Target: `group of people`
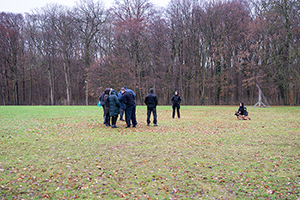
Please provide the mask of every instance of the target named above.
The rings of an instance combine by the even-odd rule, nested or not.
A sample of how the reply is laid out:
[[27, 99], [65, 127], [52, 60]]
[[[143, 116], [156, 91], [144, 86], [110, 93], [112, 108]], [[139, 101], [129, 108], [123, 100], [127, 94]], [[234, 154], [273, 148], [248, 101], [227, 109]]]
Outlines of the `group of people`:
[[[127, 125], [125, 128], [136, 127], [138, 123], [137, 124], [136, 117], [136, 104], [135, 102], [136, 94], [131, 90], [124, 86], [118, 93], [114, 89], [110, 88], [106, 88], [104, 92], [100, 95], [99, 100], [103, 108], [104, 114], [104, 123], [107, 126], [111, 126], [111, 128], [118, 128], [116, 125], [119, 113], [120, 115], [120, 121], [125, 121]], [[157, 123], [157, 113], [156, 108], [158, 104], [158, 99], [156, 94], [154, 94], [154, 90], [152, 87], [149, 94], [145, 98], [144, 102], [147, 106], [147, 126], [149, 126], [151, 122], [150, 119], [152, 112], [153, 118], [153, 122], [154, 126], [158, 126]], [[175, 111], [177, 111], [177, 117], [180, 118], [180, 104], [182, 99], [180, 96], [178, 91], [175, 92], [171, 99], [173, 111], [172, 114], [172, 118], [175, 119]], [[237, 113], [244, 116], [248, 116], [247, 108], [241, 102]], [[124, 120], [123, 116], [125, 111], [125, 120]]]
[[[120, 115], [120, 121], [125, 121], [127, 125], [125, 128], [136, 127], [138, 123], [137, 124], [136, 117], [136, 104], [135, 102], [136, 94], [131, 90], [124, 86], [118, 93], [114, 89], [110, 88], [106, 88], [99, 98], [100, 104], [102, 105], [104, 113], [104, 124], [113, 128], [118, 128], [116, 125], [119, 113]], [[151, 88], [149, 94], [145, 98], [144, 102], [147, 106], [147, 126], [149, 126], [151, 122], [150, 119], [152, 112], [153, 118], [153, 122], [154, 126], [158, 126], [157, 123], [157, 113], [156, 108], [158, 104], [158, 99], [156, 94], [154, 94], [154, 90], [155, 89]], [[175, 93], [171, 98], [173, 111], [172, 118], [176, 117], [175, 116], [175, 108], [177, 111], [177, 115], [180, 119], [180, 108], [181, 98], [177, 90]], [[125, 111], [125, 120], [124, 120], [123, 116]]]
[[99, 98], [100, 104], [102, 105], [104, 113], [104, 124], [106, 124], [106, 126], [110, 126], [113, 128], [118, 128], [116, 124], [118, 117], [119, 113], [120, 115], [120, 120], [123, 121], [124, 112], [125, 110], [125, 119], [127, 124], [126, 128], [130, 128], [131, 126], [130, 120], [132, 123], [132, 127], [136, 127], [137, 123], [136, 118], [136, 106], [135, 102], [136, 94], [131, 90], [126, 87], [120, 89], [118, 95], [115, 89], [110, 88], [106, 88]]

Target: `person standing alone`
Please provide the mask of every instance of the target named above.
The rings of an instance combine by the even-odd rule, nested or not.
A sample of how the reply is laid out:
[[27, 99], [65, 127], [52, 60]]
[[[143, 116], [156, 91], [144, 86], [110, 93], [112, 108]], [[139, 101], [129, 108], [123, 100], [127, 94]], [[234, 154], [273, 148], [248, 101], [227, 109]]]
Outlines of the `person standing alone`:
[[179, 119], [180, 117], [180, 110], [179, 112], [180, 108], [181, 98], [178, 91], [176, 90], [174, 95], [172, 96], [171, 101], [173, 105], [172, 106], [173, 109], [172, 118], [176, 117], [175, 116], [175, 107], [177, 110], [177, 115]]
[[153, 120], [154, 126], [157, 126], [157, 116], [156, 107], [158, 103], [158, 99], [156, 95], [155, 93], [154, 95], [154, 89], [152, 88], [151, 87], [150, 92], [145, 98], [144, 102], [147, 106], [147, 126], [151, 125], [150, 124], [150, 120], [151, 112], [153, 113], [153, 118], [154, 118]]

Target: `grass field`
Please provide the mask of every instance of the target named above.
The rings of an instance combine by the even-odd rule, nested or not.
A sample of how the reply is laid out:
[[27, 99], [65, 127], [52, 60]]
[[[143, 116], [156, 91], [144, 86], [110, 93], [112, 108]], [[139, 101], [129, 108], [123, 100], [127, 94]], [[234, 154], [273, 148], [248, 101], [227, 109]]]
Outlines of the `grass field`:
[[56, 199], [95, 199], [99, 198], [114, 199], [235, 199], [300, 199], [300, 107], [275, 107], [264, 109], [247, 107], [252, 121], [238, 121], [233, 114], [238, 107], [225, 107], [217, 106], [211, 107], [181, 106], [181, 119], [171, 119], [171, 106], [158, 106], [158, 127], [146, 127], [146, 107], [140, 105], [137, 109], [137, 119], [139, 123], [137, 128], [125, 129], [125, 123], [117, 121], [118, 129], [107, 128], [103, 124], [102, 109], [95, 106], [48, 106], [9, 106], [0, 108], [0, 199], [39, 199], [43, 198]]

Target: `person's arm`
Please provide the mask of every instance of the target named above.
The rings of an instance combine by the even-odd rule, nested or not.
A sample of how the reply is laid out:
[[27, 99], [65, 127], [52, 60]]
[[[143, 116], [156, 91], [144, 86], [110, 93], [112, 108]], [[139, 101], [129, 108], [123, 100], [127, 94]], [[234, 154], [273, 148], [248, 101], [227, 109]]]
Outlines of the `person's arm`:
[[127, 104], [127, 97], [124, 93], [122, 97], [122, 102], [125, 104]]
[[103, 98], [104, 93], [102, 93], [99, 97], [100, 102]]
[[120, 103], [117, 96], [116, 98], [115, 96], [115, 101], [118, 107], [120, 107]]
[[155, 99], [155, 106], [159, 105], [158, 104], [158, 99], [156, 95], [154, 101]]
[[180, 95], [179, 98], [178, 104], [180, 104], [182, 99]]
[[144, 100], [144, 102], [147, 106], [147, 95]]
[[123, 96], [121, 92], [118, 93], [118, 98], [119, 102], [122, 102], [122, 96]]
[[240, 107], [239, 106], [239, 110], [238, 110], [241, 115], [244, 115], [244, 108]]
[[174, 104], [174, 94], [171, 99], [172, 104]]
[[107, 97], [105, 101], [105, 106], [109, 108], [109, 97]]
[[134, 97], [134, 99], [136, 99], [136, 95], [133, 90], [132, 93]]

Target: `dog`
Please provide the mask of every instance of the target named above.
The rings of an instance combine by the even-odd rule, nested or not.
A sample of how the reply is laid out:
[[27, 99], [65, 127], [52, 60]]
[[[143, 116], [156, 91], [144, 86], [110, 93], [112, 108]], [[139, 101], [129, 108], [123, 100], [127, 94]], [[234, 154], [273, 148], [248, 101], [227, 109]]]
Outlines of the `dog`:
[[247, 116], [241, 115], [236, 111], [235, 114], [236, 115], [238, 120], [251, 120], [251, 118]]

